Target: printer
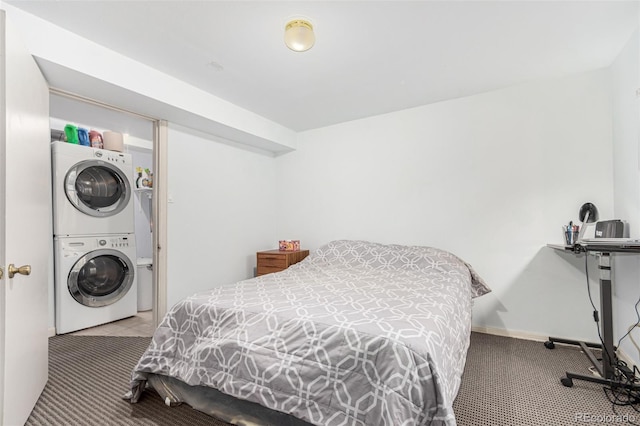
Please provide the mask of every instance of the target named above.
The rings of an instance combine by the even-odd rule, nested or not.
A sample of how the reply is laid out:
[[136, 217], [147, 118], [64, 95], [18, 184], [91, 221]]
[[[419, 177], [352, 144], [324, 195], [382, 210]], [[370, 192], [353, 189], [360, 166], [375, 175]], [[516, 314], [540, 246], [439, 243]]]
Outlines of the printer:
[[628, 225], [626, 221], [618, 220], [608, 220], [604, 221], [597, 221], [595, 228], [595, 238], [629, 238], [629, 232]]
[[612, 220], [598, 221], [594, 223], [583, 223], [580, 234], [581, 240], [587, 240], [603, 238], [629, 238], [629, 230], [628, 223], [625, 221], [615, 219], [617, 220]]

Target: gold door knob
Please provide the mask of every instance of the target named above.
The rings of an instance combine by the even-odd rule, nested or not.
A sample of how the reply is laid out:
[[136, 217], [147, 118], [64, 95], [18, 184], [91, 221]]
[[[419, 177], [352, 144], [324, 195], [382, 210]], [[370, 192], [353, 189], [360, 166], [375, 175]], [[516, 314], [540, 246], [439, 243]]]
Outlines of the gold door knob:
[[23, 275], [30, 275], [31, 271], [31, 267], [30, 265], [26, 265], [16, 268], [13, 263], [8, 266], [8, 278], [13, 278], [16, 273]]
[[2, 279], [4, 271], [3, 272], [3, 268], [0, 267], [0, 279]]

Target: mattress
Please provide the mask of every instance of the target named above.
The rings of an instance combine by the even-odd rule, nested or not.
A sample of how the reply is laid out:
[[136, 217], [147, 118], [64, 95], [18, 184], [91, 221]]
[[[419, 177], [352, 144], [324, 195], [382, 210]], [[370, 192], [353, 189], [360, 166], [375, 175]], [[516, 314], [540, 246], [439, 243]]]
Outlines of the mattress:
[[452, 405], [459, 388], [470, 337], [472, 299], [491, 291], [472, 267], [453, 254], [437, 248], [378, 244], [369, 242], [340, 240], [329, 243], [312, 252], [306, 259], [284, 271], [217, 287], [191, 296], [174, 305], [156, 330], [149, 346], [132, 372], [130, 400], [136, 403], [151, 376], [161, 376], [177, 380], [190, 387], [203, 387], [292, 416], [314, 425], [456, 425]]

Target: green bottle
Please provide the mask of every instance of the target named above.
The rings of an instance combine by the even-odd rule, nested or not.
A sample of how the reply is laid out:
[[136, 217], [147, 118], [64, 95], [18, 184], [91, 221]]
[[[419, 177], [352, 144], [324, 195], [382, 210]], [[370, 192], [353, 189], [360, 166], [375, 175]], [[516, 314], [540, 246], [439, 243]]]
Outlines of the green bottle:
[[64, 129], [66, 137], [68, 143], [77, 144], [79, 144], [78, 133], [78, 131], [77, 126], [71, 124], [67, 124]]

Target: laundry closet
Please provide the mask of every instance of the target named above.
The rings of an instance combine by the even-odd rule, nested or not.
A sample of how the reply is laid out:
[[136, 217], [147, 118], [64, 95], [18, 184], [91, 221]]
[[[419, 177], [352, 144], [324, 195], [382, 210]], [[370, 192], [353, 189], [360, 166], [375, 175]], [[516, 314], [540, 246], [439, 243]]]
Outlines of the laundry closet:
[[50, 327], [58, 334], [71, 333], [89, 335], [152, 335], [153, 284], [152, 263], [153, 122], [140, 116], [62, 94], [51, 93], [50, 99], [51, 155], [53, 195], [53, 208], [54, 284], [49, 293]]

